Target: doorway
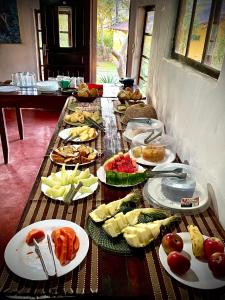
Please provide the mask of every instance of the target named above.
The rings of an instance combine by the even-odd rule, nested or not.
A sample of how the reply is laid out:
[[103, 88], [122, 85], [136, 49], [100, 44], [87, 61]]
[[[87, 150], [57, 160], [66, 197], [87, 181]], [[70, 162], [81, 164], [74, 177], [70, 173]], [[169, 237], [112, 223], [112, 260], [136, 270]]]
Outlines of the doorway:
[[90, 77], [90, 1], [88, 0], [40, 0], [40, 8], [42, 28], [42, 46], [44, 79], [46, 80], [50, 77], [57, 77], [57, 75], [63, 75], [73, 77], [84, 77], [85, 82], [88, 82]]
[[127, 76], [126, 75], [127, 47], [128, 40], [129, 14], [130, 0], [97, 0], [97, 17], [96, 60], [96, 83], [114, 83], [118, 82], [119, 78]]

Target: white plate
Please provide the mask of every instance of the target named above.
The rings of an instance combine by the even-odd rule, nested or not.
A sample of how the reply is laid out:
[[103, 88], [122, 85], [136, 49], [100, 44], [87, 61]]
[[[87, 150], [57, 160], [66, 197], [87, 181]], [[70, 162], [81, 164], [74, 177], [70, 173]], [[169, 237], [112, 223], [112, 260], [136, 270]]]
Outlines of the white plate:
[[[101, 182], [102, 182], [110, 186], [121, 187], [126, 187], [135, 186], [133, 185], [114, 185], [106, 183], [106, 174], [103, 166], [101, 166], [97, 171], [97, 176]], [[139, 170], [137, 171], [144, 172], [145, 169], [141, 166], [139, 164], [138, 169]], [[138, 185], [137, 183], [136, 185]]]
[[[66, 128], [59, 132], [59, 137], [63, 139], [64, 141], [69, 135], [69, 133], [72, 128]], [[96, 137], [89, 139], [90, 140], [81, 141], [80, 138], [76, 137], [78, 138], [71, 139], [68, 141], [73, 142], [83, 142], [83, 143], [91, 141], [97, 138], [98, 134], [97, 129], [96, 132]]]
[[[80, 242], [80, 246], [75, 258], [71, 262], [62, 267], [59, 261], [54, 254], [55, 259], [56, 263], [57, 273], [58, 277], [59, 277], [68, 273], [78, 266], [83, 260], [86, 256], [89, 248], [89, 240], [85, 230], [78, 225], [72, 222], [64, 220], [56, 219], [51, 219], [37, 222], [30, 225], [24, 228], [17, 233], [9, 242], [5, 250], [4, 258], [7, 265], [12, 272], [21, 277], [26, 279], [35, 280], [47, 280], [46, 276], [44, 272], [40, 261], [36, 253], [35, 254], [34, 246], [28, 246], [25, 241], [26, 237], [28, 233], [31, 229], [40, 229], [44, 230], [45, 234], [49, 234], [51, 236], [52, 231], [56, 228], [67, 226], [74, 229], [78, 237]], [[54, 273], [54, 265], [48, 248], [47, 239], [47, 235], [44, 240], [39, 243], [41, 250], [48, 271], [52, 276]], [[53, 253], [55, 248], [52, 241]]]
[[[151, 124], [140, 122], [136, 121], [138, 122], [131, 121], [133, 122], [128, 122], [125, 130], [123, 134], [123, 135], [128, 141], [132, 141], [133, 138], [138, 135], [144, 133], [148, 135], [150, 130], [154, 129], [156, 133], [159, 132], [163, 131], [163, 123], [159, 120], [151, 118], [152, 122]], [[144, 119], [149, 120], [148, 118], [135, 118], [136, 120], [140, 119]]]
[[[58, 165], [59, 165], [63, 166], [64, 164], [69, 167], [73, 167], [76, 166], [76, 163], [73, 164], [63, 163], [56, 162], [53, 158], [52, 160], [52, 156], [53, 152], [51, 152], [50, 155], [50, 160], [54, 163]], [[83, 163], [79, 163], [79, 166], [82, 166], [90, 164], [94, 162], [98, 157], [98, 151], [95, 149], [93, 149], [96, 154], [97, 155], [95, 159], [88, 162]], [[77, 148], [81, 145], [73, 145], [74, 148]]]
[[[214, 289], [219, 288], [225, 286], [225, 277], [219, 278], [214, 277], [211, 271], [208, 266], [208, 263], [195, 258], [192, 251], [192, 244], [190, 239], [190, 235], [187, 231], [182, 233], [177, 233], [183, 238], [184, 244], [183, 251], [187, 253], [190, 257], [191, 266], [189, 270], [183, 275], [178, 275], [172, 272], [167, 262], [167, 256], [161, 244], [159, 250], [159, 257], [162, 264], [166, 271], [174, 278], [180, 282], [191, 287], [201, 289]], [[204, 238], [208, 238], [205, 235]]]
[[7, 93], [14, 92], [19, 90], [19, 88], [15, 86], [0, 86], [0, 92]]
[[154, 162], [148, 161], [142, 158], [143, 157], [136, 158], [132, 155], [132, 151], [131, 150], [129, 151], [131, 158], [136, 159], [136, 162], [143, 165], [154, 166], [156, 166], [166, 164], [171, 162], [174, 161], [175, 157], [175, 155], [170, 149], [166, 149], [165, 152], [165, 156], [163, 160], [159, 162]]
[[[162, 178], [154, 178], [148, 180], [145, 186], [145, 190], [147, 190], [147, 194], [149, 195], [150, 201], [152, 200], [153, 202], [158, 204], [158, 205], [163, 207], [172, 209], [174, 211], [181, 212], [190, 213], [198, 211], [201, 212], [205, 210], [209, 207], [210, 202], [208, 197], [207, 188], [203, 183], [197, 181], [195, 191], [193, 197], [199, 197], [199, 205], [195, 207], [182, 207], [180, 206], [180, 202], [176, 201], [173, 201], [169, 199], [162, 193], [161, 188], [161, 184]], [[191, 167], [190, 166], [178, 163], [170, 163], [166, 165], [161, 165], [157, 166], [152, 169], [153, 171], [173, 169], [181, 167], [186, 168], [186, 170], [191, 169]]]
[[[91, 193], [86, 193], [82, 194], [78, 191], [75, 196], [75, 198], [71, 199], [74, 201], [85, 198], [86, 197], [94, 193], [98, 186], [98, 182], [95, 183], [90, 186], [91, 190]], [[41, 186], [41, 191], [48, 197], [54, 200], [58, 200], [63, 201], [63, 198], [61, 197], [54, 198], [50, 197], [46, 194], [46, 190], [50, 187], [47, 185], [42, 183]], [[61, 172], [62, 171], [60, 171], [54, 174], [59, 177]], [[73, 172], [73, 170], [67, 170], [67, 171], [69, 174]], [[90, 178], [95, 176], [91, 174]], [[76, 185], [75, 186], [76, 188]]]
[[58, 82], [56, 81], [41, 81], [36, 83], [37, 90], [43, 93], [52, 93], [56, 92], [59, 88], [58, 86]]

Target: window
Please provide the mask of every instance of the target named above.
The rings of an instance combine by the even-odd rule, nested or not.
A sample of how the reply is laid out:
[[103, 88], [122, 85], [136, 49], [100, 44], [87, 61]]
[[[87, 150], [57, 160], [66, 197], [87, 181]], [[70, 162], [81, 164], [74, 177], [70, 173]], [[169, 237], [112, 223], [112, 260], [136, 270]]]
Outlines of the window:
[[190, 65], [201, 71], [210, 75], [216, 78], [218, 78], [223, 62], [225, 51], [225, 0], [181, 0], [179, 7], [174, 48], [173, 57]]
[[145, 93], [148, 76], [149, 69], [150, 53], [152, 38], [153, 29], [154, 15], [154, 11], [152, 7], [147, 7], [146, 10], [145, 14], [144, 33], [143, 31], [142, 47], [139, 72], [138, 84], [142, 92]]
[[64, 7], [58, 7], [58, 14], [59, 40], [59, 46], [62, 47], [72, 47], [72, 25], [71, 27], [72, 21], [72, 8], [70, 7], [66, 7], [62, 6]]
[[40, 80], [44, 80], [44, 73], [43, 56], [43, 51], [42, 38], [42, 34], [41, 19], [40, 10], [35, 10], [35, 23], [36, 27], [37, 43], [38, 60], [39, 72], [39, 76]]

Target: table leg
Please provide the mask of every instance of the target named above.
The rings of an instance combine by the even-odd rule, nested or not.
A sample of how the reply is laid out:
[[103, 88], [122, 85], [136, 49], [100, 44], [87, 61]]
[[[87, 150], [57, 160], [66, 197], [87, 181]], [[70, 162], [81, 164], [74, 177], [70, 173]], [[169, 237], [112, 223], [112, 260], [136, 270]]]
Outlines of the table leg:
[[21, 108], [16, 108], [16, 112], [17, 122], [18, 128], [20, 139], [23, 139], [24, 137], [23, 122], [22, 116], [22, 112]]
[[0, 131], [2, 146], [4, 161], [5, 164], [7, 164], [9, 160], [9, 147], [7, 135], [7, 132], [5, 118], [4, 110], [2, 107], [0, 110]]

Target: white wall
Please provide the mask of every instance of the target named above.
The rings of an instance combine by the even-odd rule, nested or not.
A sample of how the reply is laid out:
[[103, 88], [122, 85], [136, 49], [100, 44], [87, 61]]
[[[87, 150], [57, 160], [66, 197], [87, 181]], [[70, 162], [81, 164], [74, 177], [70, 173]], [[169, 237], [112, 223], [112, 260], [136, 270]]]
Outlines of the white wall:
[[214, 208], [219, 217], [221, 223], [225, 229], [225, 216], [224, 212], [225, 202], [225, 61], [218, 81], [174, 60], [170, 59], [170, 52], [174, 30], [177, 6], [177, 1], [173, 0], [168, 1], [164, 0], [158, 0], [156, 6], [154, 29], [151, 56], [152, 63], [150, 67], [153, 75], [149, 77], [149, 83], [151, 96], [159, 118], [165, 123], [168, 133], [176, 138], [176, 144], [177, 152], [182, 161], [188, 160], [190, 164], [197, 167], [205, 176], [208, 182], [212, 185], [215, 195], [214, 204]]
[[20, 28], [21, 44], [0, 44], [0, 81], [11, 79], [11, 74], [15, 72], [22, 71], [27, 71], [34, 72], [37, 76], [37, 66], [36, 51], [35, 34], [34, 17], [33, 10], [39, 8], [39, 0], [17, 0], [17, 4], [19, 21]]

